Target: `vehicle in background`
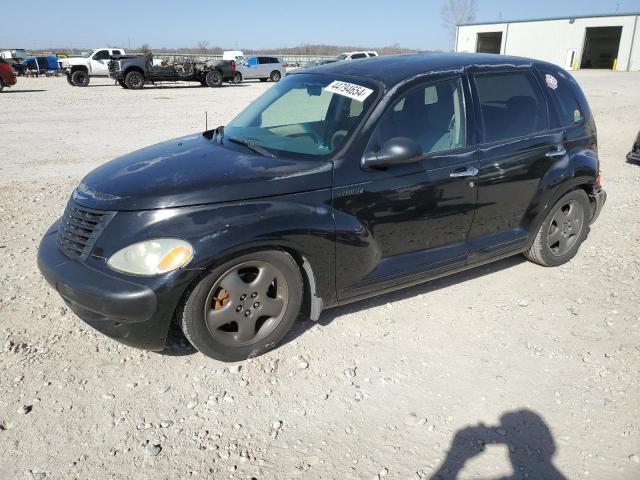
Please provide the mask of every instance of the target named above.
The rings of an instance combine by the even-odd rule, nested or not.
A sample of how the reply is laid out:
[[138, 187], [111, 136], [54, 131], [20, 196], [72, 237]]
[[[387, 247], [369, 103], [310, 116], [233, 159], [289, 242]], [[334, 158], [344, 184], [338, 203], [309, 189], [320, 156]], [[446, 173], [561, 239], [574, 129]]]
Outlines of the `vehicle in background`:
[[109, 77], [109, 62], [112, 58], [126, 54], [123, 48], [101, 48], [86, 52], [80, 57], [70, 57], [61, 61], [63, 71], [66, 75], [68, 83], [73, 86], [77, 86], [84, 87], [90, 84], [90, 77]]
[[232, 60], [237, 61], [239, 58], [244, 56], [244, 55], [243, 51], [225, 51], [224, 50], [222, 59], [225, 60], [231, 61]]
[[336, 61], [346, 61], [360, 59], [364, 58], [377, 57], [378, 53], [375, 51], [355, 51], [353, 52], [345, 52], [340, 54], [336, 56]]
[[11, 64], [2, 58], [0, 58], [0, 92], [6, 87], [12, 86], [16, 84], [17, 80], [13, 70]]
[[627, 160], [630, 162], [636, 162], [640, 163], [640, 132], [639, 132], [633, 145], [631, 151], [627, 156]]
[[274, 348], [287, 334], [301, 313], [317, 321], [322, 310], [395, 290], [519, 254], [543, 266], [559, 266], [573, 259], [604, 205], [607, 193], [602, 189], [594, 118], [581, 88], [569, 74], [553, 64], [528, 59], [484, 54], [395, 55], [368, 62], [339, 63], [293, 72], [262, 95], [225, 126], [154, 145], [120, 157], [91, 171], [74, 190], [62, 218], [47, 231], [37, 252], [40, 271], [76, 315], [101, 332], [128, 345], [154, 351], [163, 351], [171, 322], [178, 322], [188, 340], [201, 352], [219, 360], [236, 361], [254, 357]]
[[58, 75], [60, 71], [57, 55], [43, 55], [41, 56], [33, 56], [25, 58], [23, 62], [22, 62], [26, 67], [25, 73], [37, 76], [42, 75]]
[[143, 55], [137, 55], [121, 56], [110, 61], [108, 68], [110, 77], [116, 80], [123, 88], [134, 89], [142, 89], [146, 83], [166, 81], [188, 81], [199, 82], [202, 86], [217, 87], [224, 81], [232, 82], [236, 73], [236, 62], [232, 60], [222, 60], [215, 64], [200, 62], [191, 57], [176, 55], [154, 60], [152, 53]]
[[24, 75], [28, 68], [26, 64], [21, 59], [13, 58], [8, 58], [4, 60], [10, 64], [16, 76], [20, 76]]
[[233, 81], [235, 83], [251, 79], [258, 79], [263, 82], [269, 80], [273, 82], [278, 82], [282, 78], [286, 76], [286, 66], [279, 57], [265, 56], [251, 56], [239, 58], [237, 62], [237, 71]]
[[334, 58], [335, 59], [318, 59], [310, 61], [306, 63], [301, 67], [303, 68], [307, 68], [319, 66], [337, 62], [338, 60]]

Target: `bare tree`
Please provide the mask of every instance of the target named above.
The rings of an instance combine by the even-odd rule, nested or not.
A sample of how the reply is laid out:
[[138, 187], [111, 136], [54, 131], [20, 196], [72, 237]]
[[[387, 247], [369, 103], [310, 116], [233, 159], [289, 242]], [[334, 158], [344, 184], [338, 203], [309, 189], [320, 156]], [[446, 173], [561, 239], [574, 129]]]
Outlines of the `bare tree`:
[[455, 38], [458, 25], [465, 22], [470, 22], [476, 19], [477, 9], [477, 0], [445, 0], [441, 10], [441, 18], [442, 24], [448, 31], [453, 42], [455, 42]]
[[205, 40], [202, 40], [197, 43], [197, 47], [199, 51], [199, 53], [206, 53], [207, 50], [209, 45], [209, 42]]

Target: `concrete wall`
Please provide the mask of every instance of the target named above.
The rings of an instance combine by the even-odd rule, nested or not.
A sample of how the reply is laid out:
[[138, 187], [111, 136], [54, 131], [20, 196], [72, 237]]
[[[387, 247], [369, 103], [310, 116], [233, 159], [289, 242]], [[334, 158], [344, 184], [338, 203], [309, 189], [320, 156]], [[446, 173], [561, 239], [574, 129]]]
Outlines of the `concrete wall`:
[[477, 33], [488, 32], [503, 32], [501, 54], [528, 57], [548, 61], [566, 68], [567, 51], [576, 49], [576, 65], [579, 69], [585, 41], [586, 27], [622, 26], [622, 30], [617, 67], [618, 71], [640, 71], [640, 21], [637, 16], [623, 16], [584, 18], [576, 18], [571, 24], [570, 19], [477, 25], [459, 26], [455, 50], [459, 52], [476, 52]]

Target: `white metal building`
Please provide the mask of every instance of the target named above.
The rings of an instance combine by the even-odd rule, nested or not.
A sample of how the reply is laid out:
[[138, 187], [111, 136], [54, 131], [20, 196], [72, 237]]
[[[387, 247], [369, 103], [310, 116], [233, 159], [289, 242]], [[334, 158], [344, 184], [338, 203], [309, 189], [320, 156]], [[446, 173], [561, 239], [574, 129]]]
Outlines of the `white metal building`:
[[457, 27], [456, 44], [456, 52], [472, 52], [495, 53], [533, 58], [550, 62], [570, 70], [591, 68], [614, 69], [618, 71], [640, 71], [640, 13], [595, 16], [580, 16], [568, 18], [537, 19], [491, 23], [476, 23], [462, 24]]

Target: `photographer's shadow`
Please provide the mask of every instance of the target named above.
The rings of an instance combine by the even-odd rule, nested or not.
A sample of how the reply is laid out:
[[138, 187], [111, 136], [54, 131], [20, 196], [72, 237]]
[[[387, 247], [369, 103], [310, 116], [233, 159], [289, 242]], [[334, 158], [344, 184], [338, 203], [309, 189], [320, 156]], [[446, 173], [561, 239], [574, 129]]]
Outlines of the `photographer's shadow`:
[[542, 418], [535, 412], [528, 410], [520, 410], [502, 414], [500, 426], [487, 426], [483, 424], [468, 427], [458, 431], [455, 435], [450, 449], [443, 463], [433, 476], [431, 480], [456, 480], [467, 461], [483, 453], [486, 445], [504, 444], [508, 447], [510, 460], [513, 468], [513, 475], [508, 477], [502, 477], [498, 480], [542, 479], [547, 480], [568, 480], [553, 464], [552, 460], [556, 447], [552, 434]]

